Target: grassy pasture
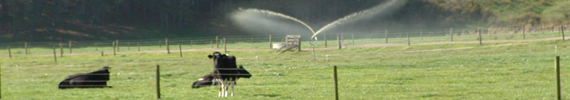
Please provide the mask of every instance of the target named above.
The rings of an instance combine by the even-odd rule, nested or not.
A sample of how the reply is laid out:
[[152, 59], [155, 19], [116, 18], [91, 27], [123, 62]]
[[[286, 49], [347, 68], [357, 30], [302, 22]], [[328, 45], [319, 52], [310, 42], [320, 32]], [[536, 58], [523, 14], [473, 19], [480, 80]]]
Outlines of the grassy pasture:
[[[321, 100], [334, 99], [333, 71], [331, 66], [338, 65], [339, 81], [339, 93], [341, 99], [407, 99], [411, 100], [424, 99], [474, 99], [478, 100], [485, 99], [555, 99], [556, 93], [554, 71], [554, 56], [561, 55], [563, 94], [567, 92], [570, 86], [564, 85], [570, 77], [568, 66], [570, 57], [570, 43], [559, 40], [552, 41], [489, 43], [483, 45], [475, 44], [445, 44], [379, 47], [367, 48], [354, 48], [338, 50], [316, 50], [318, 60], [312, 60], [312, 51], [292, 52], [277, 54], [272, 51], [232, 51], [228, 53], [238, 58], [238, 64], [241, 64], [254, 75], [251, 79], [241, 79], [236, 88], [237, 95], [229, 99], [252, 100], [281, 99]], [[51, 56], [46, 57], [30, 55], [21, 55], [11, 58], [0, 58], [0, 63], [2, 71], [2, 99], [41, 99], [60, 100], [93, 99], [111, 100], [118, 99], [133, 99], [137, 100], [152, 99], [156, 98], [154, 85], [155, 65], [161, 65], [161, 90], [163, 99], [218, 99], [216, 86], [197, 89], [191, 89], [191, 83], [212, 70], [212, 61], [205, 57], [212, 51], [198, 51], [194, 52], [184, 52], [181, 59], [177, 53], [168, 54], [164, 53], [128, 53], [102, 56], [95, 54], [59, 57], [58, 62], [54, 62]], [[114, 88], [78, 89], [59, 90], [56, 85], [67, 76], [76, 73], [83, 73], [98, 69], [104, 66], [110, 66], [112, 75], [108, 84]], [[51, 49], [37, 49], [38, 52], [52, 53]], [[239, 43], [234, 45], [247, 46], [251, 43]], [[367, 39], [359, 39], [355, 42], [370, 41]], [[565, 94], [562, 99], [570, 99]], [[92, 46], [83, 49], [93, 50]]]

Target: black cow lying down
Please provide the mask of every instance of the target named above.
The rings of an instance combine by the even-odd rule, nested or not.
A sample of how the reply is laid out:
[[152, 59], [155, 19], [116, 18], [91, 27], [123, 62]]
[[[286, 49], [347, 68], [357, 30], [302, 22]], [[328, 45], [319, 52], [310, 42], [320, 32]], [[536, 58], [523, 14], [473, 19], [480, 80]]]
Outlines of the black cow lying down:
[[208, 86], [217, 85], [215, 81], [214, 80], [215, 74], [213, 73], [209, 73], [211, 74], [206, 75], [194, 82], [193, 81], [192, 88], [197, 88], [204, 87]]
[[109, 69], [111, 69], [107, 66], [106, 66], [101, 69], [93, 72], [87, 73], [82, 73], [76, 74], [69, 76], [59, 83], [59, 89], [74, 88], [99, 88], [108, 87], [107, 85], [107, 81], [109, 81]]
[[[215, 80], [215, 73], [211, 73], [209, 74], [204, 76], [196, 81], [192, 84], [192, 88], [197, 88], [209, 86], [216, 85], [218, 85]], [[250, 78], [252, 76], [246, 69], [245, 70], [241, 64], [237, 70], [237, 78], [236, 80], [240, 78]], [[234, 83], [235, 85], [235, 80]]]

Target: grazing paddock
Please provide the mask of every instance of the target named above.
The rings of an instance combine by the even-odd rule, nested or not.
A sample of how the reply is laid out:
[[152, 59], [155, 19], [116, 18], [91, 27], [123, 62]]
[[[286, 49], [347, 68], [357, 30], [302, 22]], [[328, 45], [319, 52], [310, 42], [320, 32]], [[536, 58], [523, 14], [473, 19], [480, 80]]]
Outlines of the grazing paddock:
[[[380, 47], [368, 48], [356, 48], [337, 50], [316, 50], [317, 60], [312, 60], [312, 52], [307, 51], [278, 54], [271, 51], [233, 51], [229, 53], [238, 57], [237, 62], [245, 66], [254, 77], [247, 79], [240, 80], [235, 88], [237, 94], [232, 99], [262, 100], [273, 99], [329, 100], [334, 98], [333, 65], [338, 66], [339, 89], [339, 99], [408, 99], [412, 100], [425, 99], [473, 99], [477, 100], [494, 99], [545, 99], [550, 100], [555, 99], [556, 95], [554, 68], [554, 55], [561, 55], [561, 61], [562, 93], [568, 93], [570, 88], [567, 84], [570, 77], [570, 47], [570, 43], [559, 40], [552, 41], [489, 43], [483, 45], [475, 44], [444, 44]], [[28, 57], [24, 56], [9, 58], [0, 58], [2, 73], [2, 99], [52, 99], [56, 100], [75, 99], [155, 99], [155, 65], [160, 65], [161, 89], [162, 99], [217, 99], [217, 87], [206, 87], [192, 90], [192, 82], [212, 71], [212, 61], [204, 57], [213, 51], [183, 52], [184, 57], [180, 58], [177, 54], [158, 53], [120, 54], [113, 56], [88, 55], [66, 56], [58, 58], [58, 62], [54, 62], [52, 57]], [[109, 84], [112, 88], [73, 89], [59, 90], [56, 85], [64, 78], [71, 74], [87, 72], [102, 66], [112, 66]], [[563, 99], [570, 99], [569, 95], [562, 95]], [[256, 57], [260, 58], [258, 63]]]

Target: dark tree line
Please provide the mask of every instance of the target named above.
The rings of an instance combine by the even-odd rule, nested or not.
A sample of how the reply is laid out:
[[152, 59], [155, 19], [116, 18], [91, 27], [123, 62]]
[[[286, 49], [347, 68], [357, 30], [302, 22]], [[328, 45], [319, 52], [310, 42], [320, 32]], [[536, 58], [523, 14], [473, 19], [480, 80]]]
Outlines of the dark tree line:
[[[120, 26], [154, 29], [172, 32], [179, 32], [183, 33], [209, 26], [205, 25], [208, 21], [218, 15], [217, 11], [223, 2], [235, 2], [232, 0], [0, 0], [0, 17], [0, 31], [4, 37], [13, 37], [19, 39], [61, 40], [69, 40], [75, 38], [100, 39], [103, 37], [118, 36], [110, 34], [108, 30], [117, 30], [109, 28], [121, 28]], [[78, 35], [74, 33], [86, 34], [91, 36]], [[75, 32], [67, 32], [71, 30]]]
[[[229, 34], [249, 34], [238, 30], [228, 19], [228, 13], [241, 8], [250, 8], [265, 9], [290, 15], [318, 27], [352, 13], [360, 11], [379, 4], [388, 0], [0, 0], [0, 41], [56, 41], [79, 40], [98, 40], [126, 38], [130, 39], [166, 37], [182, 37], [199, 36], [216, 34], [220, 35]], [[454, 0], [447, 1], [441, 0], [408, 0], [406, 6], [390, 17], [371, 21], [387, 26], [397, 26], [402, 27], [406, 26], [425, 27], [437, 25], [445, 27], [468, 24], [483, 24], [494, 16], [491, 12], [474, 2], [466, 2], [448, 3]], [[450, 5], [441, 5], [443, 2]]]

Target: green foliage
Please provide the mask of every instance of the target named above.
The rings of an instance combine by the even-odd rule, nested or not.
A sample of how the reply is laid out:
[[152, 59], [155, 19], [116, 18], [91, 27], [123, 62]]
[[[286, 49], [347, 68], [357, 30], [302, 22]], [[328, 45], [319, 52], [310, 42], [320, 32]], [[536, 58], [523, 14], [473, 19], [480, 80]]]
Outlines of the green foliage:
[[564, 24], [564, 22], [570, 22], [570, 8], [569, 10], [570, 5], [570, 1], [565, 1], [561, 2], [556, 4], [556, 5], [549, 7], [542, 12], [543, 17], [546, 22], [554, 23], [559, 24]]

